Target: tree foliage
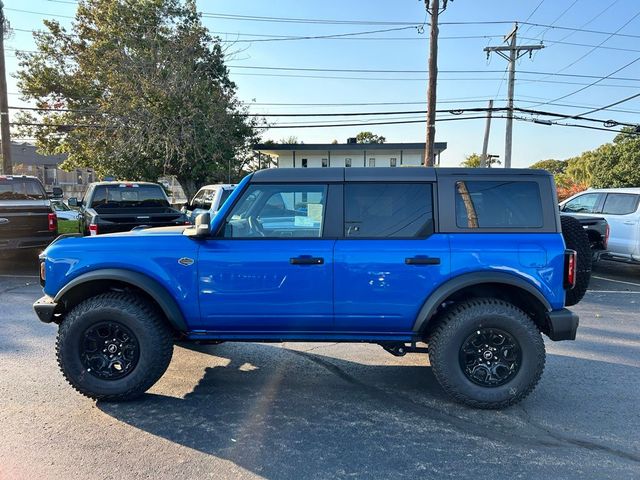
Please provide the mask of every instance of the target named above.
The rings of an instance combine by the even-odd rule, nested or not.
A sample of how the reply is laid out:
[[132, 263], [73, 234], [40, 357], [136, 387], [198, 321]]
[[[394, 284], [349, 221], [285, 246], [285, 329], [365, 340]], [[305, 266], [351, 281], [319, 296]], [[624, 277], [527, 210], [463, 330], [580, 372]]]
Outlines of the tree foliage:
[[566, 170], [567, 166], [567, 162], [560, 160], [550, 159], [539, 161], [530, 166], [529, 168], [536, 169], [542, 169], [546, 170], [555, 175], [558, 174], [563, 174]]
[[119, 178], [155, 180], [164, 175], [175, 175], [189, 198], [201, 184], [239, 177], [250, 165], [253, 158], [249, 146], [255, 139], [256, 120], [247, 120], [245, 109], [236, 96], [236, 86], [229, 78], [222, 44], [202, 25], [194, 0], [86, 0], [80, 2], [70, 32], [54, 20], [44, 20], [46, 30], [34, 34], [37, 51], [19, 54], [18, 84], [25, 99], [34, 101], [41, 112], [22, 116], [23, 121], [42, 125], [26, 128], [28, 134], [36, 138], [38, 147], [44, 154], [68, 154], [62, 167], [67, 169], [91, 167], [100, 175], [113, 175]]
[[[481, 164], [481, 156], [476, 153], [472, 153], [472, 154], [465, 156], [465, 161], [461, 162], [460, 166], [468, 168], [479, 168]], [[494, 165], [501, 163], [499, 159], [494, 157], [489, 157], [487, 160], [487, 165], [490, 169]]]
[[640, 187], [640, 135], [632, 128], [626, 127], [615, 138], [612, 143], [607, 143], [564, 161], [554, 160], [546, 160], [535, 163], [529, 168], [543, 168], [554, 173], [559, 199], [561, 200], [590, 187], [599, 188]]
[[370, 143], [381, 144], [386, 142], [386, 137], [375, 134], [369, 131], [362, 131], [356, 135], [356, 143]]
[[591, 165], [592, 178], [591, 186], [595, 188], [640, 187], [640, 135], [632, 133], [630, 129], [627, 129], [623, 132], [615, 137], [613, 144], [606, 144], [596, 149], [597, 157]]

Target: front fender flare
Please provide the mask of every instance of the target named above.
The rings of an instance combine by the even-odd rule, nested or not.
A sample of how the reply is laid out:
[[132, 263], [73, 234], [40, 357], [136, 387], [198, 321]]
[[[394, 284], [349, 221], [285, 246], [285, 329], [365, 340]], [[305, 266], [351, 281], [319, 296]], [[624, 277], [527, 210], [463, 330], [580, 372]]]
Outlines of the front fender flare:
[[548, 301], [538, 289], [530, 283], [523, 279], [508, 273], [498, 272], [475, 272], [462, 275], [449, 280], [438, 287], [426, 300], [419, 312], [413, 327], [413, 332], [419, 332], [425, 327], [436, 312], [438, 308], [449, 296], [462, 289], [473, 285], [488, 284], [502, 284], [516, 287], [521, 289], [532, 295], [547, 311], [551, 311], [552, 307]]
[[80, 285], [93, 281], [113, 280], [129, 284], [138, 288], [143, 291], [156, 301], [158, 305], [165, 315], [170, 324], [179, 331], [184, 332], [188, 330], [187, 325], [181, 310], [172, 295], [157, 281], [144, 274], [124, 269], [118, 269], [110, 268], [96, 270], [82, 274], [69, 282], [58, 292], [54, 298], [54, 302], [59, 303], [63, 300], [65, 295]]

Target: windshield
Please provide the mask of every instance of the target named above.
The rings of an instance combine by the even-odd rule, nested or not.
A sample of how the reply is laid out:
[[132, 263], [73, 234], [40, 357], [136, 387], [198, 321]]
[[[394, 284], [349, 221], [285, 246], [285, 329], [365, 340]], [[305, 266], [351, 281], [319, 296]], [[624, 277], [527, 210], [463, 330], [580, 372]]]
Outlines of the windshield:
[[56, 200], [52, 201], [51, 202], [51, 206], [57, 211], [68, 211], [71, 209], [64, 202], [60, 201], [54, 201]]
[[221, 198], [219, 204], [219, 208], [221, 208], [224, 203], [231, 194], [233, 191], [232, 187], [231, 189], [223, 189], [221, 192]]
[[117, 185], [99, 185], [95, 187], [92, 204], [91, 207], [97, 210], [102, 209], [142, 207], [169, 207], [169, 203], [163, 190], [160, 186], [156, 185], [122, 184]]
[[36, 200], [45, 199], [46, 196], [44, 191], [38, 182], [32, 179], [0, 179], [0, 200]]

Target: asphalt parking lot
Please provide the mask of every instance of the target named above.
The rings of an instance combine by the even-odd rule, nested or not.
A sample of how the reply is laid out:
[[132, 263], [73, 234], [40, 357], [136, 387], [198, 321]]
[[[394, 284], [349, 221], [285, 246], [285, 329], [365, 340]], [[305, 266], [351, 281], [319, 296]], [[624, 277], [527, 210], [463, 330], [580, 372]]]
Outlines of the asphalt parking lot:
[[576, 342], [547, 342], [547, 363], [543, 379], [534, 393], [518, 406], [502, 411], [476, 411], [451, 402], [436, 382], [425, 355], [411, 354], [397, 359], [374, 345], [332, 344], [226, 344], [204, 347], [176, 347], [170, 368], [158, 384], [141, 400], [122, 404], [96, 403], [75, 393], [58, 372], [54, 354], [55, 326], [41, 324], [32, 313], [31, 303], [41, 295], [32, 259], [0, 260], [0, 479], [64, 478], [288, 478], [558, 478], [640, 478], [640, 267], [602, 262], [596, 268], [588, 294], [575, 309], [582, 319]]

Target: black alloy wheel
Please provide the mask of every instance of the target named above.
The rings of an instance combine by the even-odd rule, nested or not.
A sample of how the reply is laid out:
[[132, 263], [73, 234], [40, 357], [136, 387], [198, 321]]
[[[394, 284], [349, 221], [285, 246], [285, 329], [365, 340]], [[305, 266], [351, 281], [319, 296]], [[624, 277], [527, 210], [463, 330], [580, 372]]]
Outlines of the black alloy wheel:
[[80, 354], [82, 363], [88, 373], [100, 379], [107, 380], [117, 380], [123, 378], [133, 371], [138, 362], [140, 354], [139, 342], [130, 329], [118, 322], [112, 321], [105, 321], [93, 325], [86, 329], [81, 339]]
[[498, 387], [510, 381], [518, 372], [522, 363], [522, 352], [519, 344], [513, 336], [503, 330], [496, 328], [480, 328], [467, 337], [460, 347], [459, 354], [459, 362], [464, 374], [471, 382], [484, 387]]

